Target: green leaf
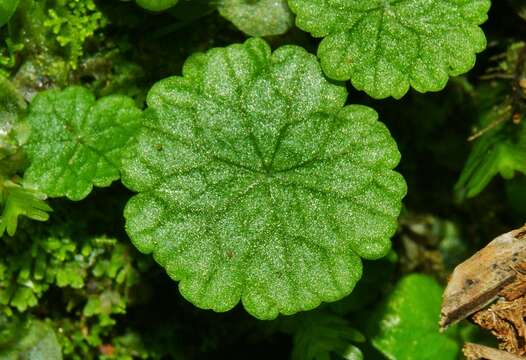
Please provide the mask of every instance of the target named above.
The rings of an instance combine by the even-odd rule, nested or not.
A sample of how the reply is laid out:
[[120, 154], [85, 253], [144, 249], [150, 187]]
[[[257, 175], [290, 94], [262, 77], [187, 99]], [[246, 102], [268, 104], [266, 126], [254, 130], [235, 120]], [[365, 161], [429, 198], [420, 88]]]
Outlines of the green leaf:
[[10, 305], [16, 308], [20, 312], [25, 312], [28, 308], [36, 306], [38, 304], [38, 300], [31, 288], [27, 287], [19, 287], [12, 293], [12, 297], [10, 300]]
[[30, 319], [23, 321], [11, 318], [0, 317], [0, 359], [5, 360], [17, 360], [21, 359], [28, 360], [62, 360], [61, 349], [53, 329], [48, 325], [40, 321]]
[[[455, 191], [457, 199], [461, 200], [474, 197], [480, 193], [491, 181], [495, 176], [499, 174], [505, 179], [510, 179], [514, 177], [516, 172], [526, 174], [526, 126], [523, 124], [517, 125], [503, 124], [502, 119], [511, 119], [512, 115], [510, 107], [505, 105], [497, 105], [481, 116], [481, 129], [495, 124], [501, 123], [479, 138], [475, 143], [468, 158], [460, 176], [455, 186]], [[511, 134], [510, 127], [513, 127]]]
[[6, 24], [17, 9], [19, 2], [19, 0], [0, 0], [0, 27]]
[[387, 255], [380, 260], [374, 261], [364, 261], [363, 266], [363, 275], [351, 294], [339, 301], [330, 304], [328, 308], [335, 313], [341, 315], [345, 315], [354, 312], [360, 311], [368, 307], [382, 296], [385, 288], [393, 282], [393, 278], [396, 273], [396, 269], [398, 261], [398, 257], [395, 251], [391, 250]]
[[524, 61], [522, 57], [525, 45], [523, 42], [514, 42], [508, 45], [508, 49], [497, 57], [495, 66], [490, 69], [490, 77], [497, 73], [500, 78], [511, 79], [507, 81], [488, 81], [479, 85], [474, 95], [475, 114], [478, 118], [474, 125], [474, 131], [471, 151], [460, 176], [455, 186], [455, 196], [458, 201], [477, 196], [492, 180], [496, 176], [500, 174], [504, 179], [510, 179], [514, 177], [516, 172], [526, 174], [526, 125], [521, 119], [523, 111], [522, 101], [514, 98], [518, 95], [514, 91], [514, 81], [510, 81], [520, 75], [516, 71], [523, 71], [522, 66]]
[[73, 200], [83, 199], [91, 192], [93, 185], [101, 187], [109, 186], [113, 181], [119, 179], [122, 153], [127, 150], [128, 145], [139, 127], [142, 117], [141, 112], [131, 98], [116, 95], [103, 98], [97, 101], [89, 91], [80, 87], [71, 87], [63, 91], [51, 90], [38, 94], [31, 104], [27, 121], [33, 128], [26, 148], [31, 164], [25, 173], [24, 182], [32, 187], [37, 188], [52, 197], [66, 196]]
[[442, 298], [442, 289], [432, 278], [418, 274], [413, 274], [401, 279], [384, 303], [380, 305], [370, 322], [379, 328], [372, 330], [372, 344], [390, 360], [452, 360], [457, 359], [459, 348], [458, 344], [446, 335], [439, 333], [438, 322]]
[[315, 312], [310, 312], [305, 314], [301, 314], [298, 320], [299, 324], [294, 335], [292, 357], [293, 360], [329, 360], [337, 356], [338, 359], [355, 360], [363, 360], [363, 354], [353, 343], [366, 341], [364, 336], [356, 330], [344, 319], [329, 313]]
[[73, 288], [79, 289], [84, 286], [84, 279], [86, 276], [85, 271], [80, 264], [72, 262], [65, 265], [57, 270], [56, 276], [56, 280], [57, 286], [61, 287], [65, 287], [69, 286]]
[[297, 15], [296, 22], [298, 27], [309, 32], [316, 37], [324, 37], [318, 51], [324, 71], [331, 78], [338, 80], [351, 80], [354, 87], [375, 98], [395, 97], [400, 98], [407, 92], [410, 86], [421, 92], [438, 91], [444, 88], [450, 76], [460, 75], [471, 69], [475, 63], [475, 54], [483, 50], [486, 45], [485, 37], [478, 25], [486, 21], [490, 0], [373, 0], [369, 1], [353, 0], [289, 0], [289, 6]]
[[285, 33], [292, 27], [294, 19], [286, 0], [225, 0], [219, 3], [218, 9], [221, 15], [233, 23], [238, 29], [247, 34], [253, 36], [262, 36], [279, 35]]
[[183, 77], [173, 77], [158, 82], [149, 92], [146, 124], [138, 138], [136, 148], [124, 162], [123, 183], [140, 194], [129, 200], [125, 210], [126, 229], [136, 247], [144, 253], [151, 253], [172, 278], [180, 281], [179, 288], [184, 297], [201, 308], [227, 312], [241, 300], [248, 312], [260, 319], [274, 319], [279, 313], [290, 314], [315, 308], [323, 301], [335, 301], [350, 293], [362, 272], [360, 257], [376, 259], [388, 253], [406, 187], [403, 177], [392, 170], [399, 162], [400, 154], [389, 132], [371, 108], [356, 105], [344, 107], [347, 95], [344, 87], [330, 83], [323, 76], [316, 58], [298, 46], [284, 46], [272, 53], [267, 43], [260, 39], [250, 39], [245, 44], [216, 49], [190, 57], [184, 65]]
[[178, 0], [136, 0], [137, 4], [145, 9], [156, 12], [161, 11], [168, 9], [172, 7], [178, 3]]
[[15, 234], [17, 227], [19, 216], [25, 216], [31, 219], [39, 221], [46, 221], [50, 218], [48, 212], [52, 211], [51, 207], [45, 202], [46, 196], [38, 191], [23, 187], [11, 181], [6, 180], [0, 184], [0, 202], [3, 206], [3, 210], [0, 219], [0, 237], [4, 235], [5, 230], [11, 237]]
[[[67, 68], [63, 69], [64, 73], [69, 69], [77, 69], [80, 61], [86, 61], [86, 59], [81, 59], [84, 54], [84, 48], [87, 47], [87, 40], [94, 37], [95, 34], [102, 32], [101, 30], [107, 25], [108, 21], [102, 12], [100, 12], [94, 0], [63, 0], [53, 6], [49, 6], [48, 15], [43, 24], [46, 29], [46, 34], [52, 32], [55, 36], [56, 44], [63, 48], [67, 56]], [[54, 62], [53, 66], [58, 66]]]

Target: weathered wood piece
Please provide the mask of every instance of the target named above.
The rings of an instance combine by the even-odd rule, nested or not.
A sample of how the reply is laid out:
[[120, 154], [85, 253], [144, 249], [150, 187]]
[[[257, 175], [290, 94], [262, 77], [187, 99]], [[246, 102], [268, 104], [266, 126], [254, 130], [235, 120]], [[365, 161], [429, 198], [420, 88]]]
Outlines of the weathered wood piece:
[[489, 307], [476, 313], [471, 317], [473, 321], [481, 327], [490, 331], [499, 341], [499, 348], [514, 354], [523, 356], [526, 355], [526, 324], [524, 320], [526, 313], [526, 297], [520, 297], [512, 301], [506, 300], [499, 301], [493, 304]]
[[463, 352], [468, 360], [526, 360], [526, 358], [519, 356], [503, 351], [499, 350], [489, 347], [472, 343], [467, 343], [464, 345]]
[[507, 294], [516, 298], [524, 295], [522, 292], [525, 288], [521, 274], [525, 271], [524, 263], [526, 259], [526, 225], [521, 228], [501, 235], [493, 240], [484, 248], [455, 268], [444, 293], [440, 320], [439, 324], [442, 329], [467, 317], [484, 308], [493, 302], [499, 297]]

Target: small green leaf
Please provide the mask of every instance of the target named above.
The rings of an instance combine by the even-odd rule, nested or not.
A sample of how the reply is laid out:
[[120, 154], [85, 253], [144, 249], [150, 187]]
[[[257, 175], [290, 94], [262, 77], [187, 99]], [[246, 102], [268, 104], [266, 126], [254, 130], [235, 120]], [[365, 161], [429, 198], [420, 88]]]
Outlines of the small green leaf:
[[0, 27], [6, 24], [17, 9], [19, 2], [19, 0], [0, 0]]
[[250, 39], [245, 44], [216, 49], [190, 57], [184, 65], [184, 77], [173, 77], [158, 82], [149, 92], [147, 116], [135, 148], [124, 162], [123, 183], [140, 194], [129, 200], [125, 210], [126, 229], [136, 247], [144, 253], [151, 253], [173, 279], [180, 281], [179, 288], [184, 297], [201, 308], [227, 312], [241, 300], [249, 313], [261, 319], [273, 319], [280, 313], [290, 314], [315, 308], [323, 301], [335, 301], [350, 293], [361, 274], [361, 258], [376, 259], [388, 253], [406, 187], [403, 177], [392, 170], [399, 162], [400, 154], [388, 130], [378, 119], [374, 110], [364, 106], [344, 106], [347, 96], [345, 87], [330, 83], [324, 78], [316, 58], [298, 46], [284, 46], [272, 53], [267, 43], [260, 39]]
[[18, 286], [13, 293], [10, 301], [10, 305], [16, 308], [20, 312], [25, 312], [28, 308], [36, 306], [38, 304], [38, 300], [31, 288], [22, 286]]
[[[473, 147], [455, 187], [455, 191], [457, 199], [471, 198], [476, 196], [488, 185], [495, 176], [499, 174], [505, 179], [512, 179], [517, 171], [526, 175], [526, 126], [522, 124], [517, 125], [502, 123], [502, 119], [510, 120], [512, 116], [510, 106], [500, 105], [493, 108], [481, 116], [481, 128], [501, 123], [477, 139]], [[513, 127], [512, 132], [508, 131]]]
[[0, 219], [0, 237], [4, 234], [5, 230], [11, 237], [15, 234], [17, 227], [19, 216], [25, 216], [31, 219], [39, 221], [46, 221], [50, 218], [48, 212], [52, 211], [51, 207], [45, 202], [46, 196], [38, 191], [23, 187], [11, 181], [6, 180], [0, 184], [0, 202], [3, 206], [3, 210]]
[[109, 186], [113, 181], [119, 179], [122, 153], [127, 150], [128, 145], [139, 127], [142, 117], [141, 112], [131, 98], [116, 95], [103, 98], [97, 101], [89, 91], [80, 87], [71, 87], [63, 91], [51, 90], [38, 94], [31, 104], [27, 121], [32, 129], [26, 148], [31, 164], [24, 176], [25, 184], [38, 189], [53, 197], [66, 196], [73, 200], [83, 199], [91, 192], [93, 185], [101, 187]]
[[298, 319], [298, 327], [294, 334], [292, 357], [293, 360], [326, 360], [331, 359], [335, 356], [340, 359], [353, 360], [363, 360], [363, 354], [353, 343], [366, 341], [364, 336], [352, 327], [345, 319], [329, 313], [317, 312], [310, 312], [305, 314], [301, 314]]
[[[107, 24], [108, 20], [98, 8], [94, 0], [62, 0], [61, 3], [51, 6], [47, 6], [47, 17], [43, 23], [45, 30], [46, 38], [51, 38], [50, 33], [54, 34], [56, 44], [62, 48], [67, 57], [66, 67], [62, 70], [67, 77], [67, 69], [77, 69], [81, 61], [85, 63], [84, 50], [88, 43], [88, 39], [93, 38], [96, 34], [100, 33]], [[59, 61], [53, 61], [53, 67], [58, 66]], [[87, 70], [86, 75], [93, 70]], [[94, 75], [95, 79], [98, 76]]]
[[221, 15], [233, 23], [238, 29], [247, 34], [253, 36], [262, 36], [279, 35], [288, 31], [293, 26], [294, 18], [285, 0], [225, 0], [219, 3], [218, 9]]
[[369, 1], [355, 0], [289, 0], [290, 8], [297, 14], [296, 25], [316, 37], [325, 37], [321, 42], [318, 52], [324, 70], [329, 77], [338, 80], [351, 80], [354, 87], [375, 98], [395, 97], [400, 98], [407, 92], [410, 86], [421, 92], [438, 91], [444, 88], [450, 76], [460, 75], [471, 69], [475, 63], [475, 54], [483, 50], [486, 45], [485, 37], [478, 25], [486, 21], [490, 0], [373, 0]]
[[372, 344], [390, 360], [456, 360], [460, 349], [458, 344], [446, 335], [439, 332], [438, 322], [442, 298], [442, 288], [431, 278], [418, 274], [414, 274], [405, 277], [400, 281], [384, 303], [380, 305], [370, 323], [372, 328]]
[[156, 12], [161, 11], [168, 9], [172, 7], [178, 3], [178, 0], [136, 0], [137, 4], [145, 9]]
[[23, 321], [11, 318], [0, 317], [0, 359], [5, 360], [17, 360], [21, 359], [28, 360], [62, 360], [61, 349], [56, 336], [52, 328], [48, 325], [40, 321], [30, 319]]
[[56, 282], [57, 286], [61, 287], [65, 287], [69, 286], [73, 288], [79, 289], [84, 286], [84, 279], [86, 276], [85, 271], [79, 263], [72, 262], [66, 264], [62, 267], [57, 270], [56, 277]]

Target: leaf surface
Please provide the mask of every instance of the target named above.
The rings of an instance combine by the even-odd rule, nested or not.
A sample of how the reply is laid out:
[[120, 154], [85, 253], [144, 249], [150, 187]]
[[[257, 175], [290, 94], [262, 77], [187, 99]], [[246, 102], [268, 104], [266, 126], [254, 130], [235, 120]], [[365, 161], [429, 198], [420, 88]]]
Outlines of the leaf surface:
[[267, 43], [260, 39], [250, 39], [245, 43], [194, 55], [185, 64], [182, 77], [173, 77], [158, 82], [149, 93], [145, 125], [137, 139], [136, 147], [124, 161], [123, 183], [139, 193], [129, 201], [125, 210], [127, 232], [139, 250], [153, 255], [173, 279], [180, 281], [179, 288], [185, 298], [202, 308], [224, 311], [231, 309], [241, 300], [248, 312], [261, 319], [273, 319], [280, 313], [290, 314], [315, 308], [323, 301], [335, 301], [350, 293], [361, 274], [361, 257], [372, 259], [382, 257], [388, 252], [406, 187], [403, 177], [392, 170], [399, 162], [400, 154], [389, 132], [371, 108], [356, 105], [344, 107], [347, 95], [344, 87], [330, 83], [324, 78], [316, 58], [297, 46], [284, 46], [272, 53]]
[[109, 186], [113, 181], [119, 179], [122, 153], [127, 151], [127, 147], [140, 125], [142, 114], [131, 98], [117, 95], [106, 97], [96, 101], [94, 96], [86, 89], [79, 87], [70, 87], [63, 91], [51, 90], [38, 94], [31, 103], [27, 121], [31, 127], [31, 133], [26, 148], [31, 164], [24, 175], [24, 183], [31, 188], [36, 188], [52, 197], [66, 196], [73, 200], [81, 200], [91, 192], [93, 185], [101, 187]]
[[401, 279], [384, 303], [376, 309], [376, 313], [370, 320], [371, 327], [377, 327], [372, 338], [372, 344], [390, 360], [432, 360], [436, 359], [451, 360], [457, 359], [459, 352], [459, 345], [447, 335], [439, 333], [438, 322], [442, 298], [442, 288], [432, 278], [419, 274], [412, 274]]
[[285, 0], [224, 0], [218, 5], [218, 9], [221, 15], [233, 23], [239, 29], [245, 33], [252, 36], [262, 36], [279, 35], [288, 31], [293, 24], [294, 18]]
[[298, 318], [298, 325], [294, 334], [293, 343], [292, 360], [325, 360], [335, 358], [349, 360], [363, 360], [364, 358], [360, 349], [353, 344], [364, 342], [365, 340], [364, 336], [350, 325], [348, 321], [343, 318], [328, 312], [308, 312], [310, 313], [300, 314]]
[[17, 9], [19, 2], [19, 0], [0, 0], [0, 27], [6, 24]]
[[351, 80], [354, 87], [375, 98], [384, 98], [388, 97], [401, 98], [411, 87], [421, 92], [438, 91], [444, 88], [450, 76], [460, 75], [471, 69], [475, 63], [475, 55], [486, 47], [485, 35], [478, 26], [486, 21], [490, 4], [490, 0], [373, 0], [369, 1], [355, 0], [289, 0], [290, 8], [297, 14], [296, 22], [298, 27], [309, 32], [316, 37], [324, 37], [318, 51], [324, 71], [331, 78], [338, 80]]
[[156, 12], [165, 10], [170, 8], [174, 6], [178, 3], [178, 0], [136, 0], [136, 3], [140, 6], [147, 10]]
[[0, 202], [3, 206], [2, 212], [0, 216], [0, 238], [6, 230], [11, 237], [15, 234], [17, 228], [19, 216], [25, 216], [31, 219], [39, 221], [46, 221], [50, 218], [48, 213], [52, 211], [51, 207], [45, 202], [46, 196], [36, 190], [25, 188], [9, 180], [4, 180], [0, 185]]
[[516, 125], [511, 122], [513, 114], [510, 106], [499, 104], [482, 111], [478, 125], [482, 129], [486, 129], [489, 125], [489, 130], [476, 139], [460, 176], [455, 186], [455, 196], [459, 201], [477, 196], [488, 186], [495, 176], [499, 175], [503, 178], [508, 180], [515, 177], [518, 172], [526, 175], [526, 126], [522, 123]]

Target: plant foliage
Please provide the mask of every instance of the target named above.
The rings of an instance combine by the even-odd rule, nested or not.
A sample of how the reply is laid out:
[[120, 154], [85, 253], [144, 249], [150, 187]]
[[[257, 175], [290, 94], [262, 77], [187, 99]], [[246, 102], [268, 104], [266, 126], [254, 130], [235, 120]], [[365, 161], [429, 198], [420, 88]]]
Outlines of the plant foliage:
[[137, 4], [142, 7], [148, 10], [153, 11], [162, 11], [172, 7], [178, 3], [178, 0], [136, 0]]
[[364, 342], [365, 338], [360, 332], [351, 327], [348, 321], [338, 316], [328, 313], [312, 312], [298, 317], [297, 322], [297, 328], [295, 332], [293, 350], [291, 357], [294, 360], [323, 360], [330, 359], [334, 356], [348, 360], [363, 360], [363, 354], [355, 344]]
[[27, 359], [28, 360], [62, 360], [61, 349], [56, 336], [53, 330], [49, 325], [34, 319], [21, 320], [16, 318], [12, 319], [8, 319], [2, 316], [0, 319], [0, 358], [7, 360]]
[[7, 23], [15, 11], [19, 3], [19, 0], [4, 0], [0, 1], [0, 26], [2, 26]]
[[526, 74], [523, 62], [526, 55], [526, 44], [521, 42], [511, 44], [496, 67], [487, 75], [490, 79], [494, 76], [507, 76], [507, 81], [490, 83], [480, 88], [477, 100], [479, 104], [479, 117], [476, 127], [477, 131], [474, 135], [474, 144], [455, 188], [457, 197], [460, 199], [473, 197], [479, 194], [491, 181], [498, 173], [505, 179], [511, 179], [518, 173], [526, 174], [526, 127], [522, 121], [523, 113], [526, 108], [524, 101], [525, 93], [521, 81]]
[[288, 31], [292, 26], [294, 19], [286, 0], [227, 0], [220, 2], [218, 9], [220, 14], [234, 24], [238, 29], [251, 36], [260, 36], [279, 35]]
[[56, 39], [60, 46], [67, 49], [69, 60], [68, 64], [74, 68], [77, 66], [78, 59], [82, 56], [83, 50], [83, 45], [88, 38], [92, 37], [95, 33], [106, 25], [106, 20], [101, 12], [98, 11], [93, 0], [87, 0], [83, 1], [75, 0], [58, 0], [64, 5], [49, 10], [48, 17], [44, 22], [44, 26], [51, 29], [52, 33], [56, 35]]
[[315, 360], [457, 360], [466, 341], [498, 346], [474, 326], [460, 323], [439, 334], [437, 322], [443, 286], [454, 267], [496, 235], [523, 224], [526, 213], [526, 8], [522, 0], [443, 0], [0, 0], [0, 359], [57, 360], [274, 359]]
[[51, 90], [40, 94], [32, 101], [27, 120], [32, 129], [26, 148], [31, 164], [25, 173], [25, 182], [53, 197], [66, 196], [73, 200], [83, 199], [91, 192], [93, 185], [101, 187], [108, 186], [120, 177], [121, 156], [137, 129], [141, 120], [141, 112], [130, 98], [115, 95], [95, 101], [95, 97], [86, 89], [79, 87], [71, 87], [62, 91]]
[[372, 330], [376, 333], [372, 338], [372, 344], [391, 360], [404, 359], [410, 360], [415, 359], [457, 359], [459, 348], [457, 343], [446, 335], [438, 333], [438, 319], [440, 312], [442, 289], [433, 279], [419, 274], [414, 274], [401, 279], [387, 299], [376, 310], [379, 318], [372, 323], [379, 328]]
[[24, 114], [26, 107], [24, 100], [10, 82], [0, 78], [0, 116], [3, 122], [0, 127], [0, 204], [3, 208], [0, 217], [0, 237], [6, 232], [11, 236], [16, 232], [19, 216], [25, 216], [34, 220], [45, 221], [49, 218], [48, 212], [53, 210], [44, 202], [46, 195], [39, 191], [23, 186], [20, 179], [16, 175], [25, 164], [25, 158], [21, 147], [26, 143], [28, 130], [27, 126], [18, 120]]
[[354, 87], [375, 98], [393, 97], [399, 99], [412, 87], [421, 92], [443, 90], [450, 76], [457, 76], [470, 70], [475, 65], [475, 54], [483, 50], [486, 46], [485, 36], [478, 26], [486, 21], [490, 0], [399, 0], [351, 1], [290, 0], [289, 4], [297, 16], [297, 25], [302, 29], [309, 32], [316, 37], [324, 37], [318, 49], [318, 55], [324, 70], [329, 77], [339, 80], [351, 80]]
[[144, 253], [153, 253], [155, 258], [179, 284], [183, 296], [200, 307], [223, 311], [231, 309], [241, 299], [247, 311], [260, 319], [273, 319], [280, 313], [289, 314], [316, 307], [320, 302], [337, 300], [350, 292], [361, 275], [360, 257], [377, 258], [386, 255], [406, 188], [402, 177], [391, 169], [398, 164], [399, 154], [394, 141], [373, 110], [362, 106], [343, 107], [347, 95], [345, 89], [325, 81], [314, 57], [298, 47], [288, 46], [280, 48], [273, 53], [263, 40], [253, 39], [242, 44], [195, 55], [186, 62], [182, 77], [173, 77], [157, 83], [148, 95], [147, 123], [140, 135], [135, 149], [124, 163], [126, 186], [141, 193], [130, 200], [126, 208], [127, 230], [134, 243]]

